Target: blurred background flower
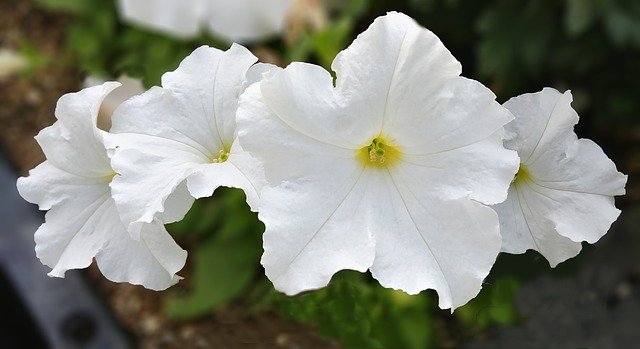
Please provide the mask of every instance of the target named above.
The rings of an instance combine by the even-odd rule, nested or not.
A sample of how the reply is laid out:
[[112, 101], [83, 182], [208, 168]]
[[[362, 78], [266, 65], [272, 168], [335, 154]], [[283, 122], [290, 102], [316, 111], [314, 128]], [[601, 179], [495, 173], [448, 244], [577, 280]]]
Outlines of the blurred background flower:
[[[293, 61], [308, 61], [328, 68], [337, 52], [343, 49], [378, 16], [392, 10], [405, 12], [439, 36], [463, 66], [463, 75], [479, 80], [492, 89], [501, 103], [514, 96], [550, 86], [560, 90], [572, 89], [575, 109], [582, 118], [576, 129], [577, 136], [593, 139], [629, 178], [627, 195], [616, 200], [623, 213], [610, 232], [594, 248], [586, 244], [581, 255], [551, 269], [545, 259], [532, 251], [520, 256], [501, 255], [477, 299], [453, 313], [438, 310], [435, 293], [428, 290], [415, 297], [380, 287], [367, 275], [341, 271], [326, 289], [289, 298], [274, 291], [260, 266], [262, 224], [249, 209], [241, 192], [229, 189], [218, 192], [210, 199], [197, 201], [184, 221], [167, 228], [190, 254], [185, 271], [186, 282], [167, 292], [156, 293], [134, 286], [109, 283], [93, 271], [82, 274], [107, 305], [119, 323], [131, 333], [137, 347], [196, 347], [231, 348], [259, 342], [265, 347], [346, 348], [388, 347], [393, 348], [633, 347], [640, 340], [637, 328], [640, 318], [639, 202], [640, 130], [640, 3], [635, 0], [534, 0], [520, 3], [509, 0], [464, 1], [460, 0], [297, 0], [287, 9], [283, 25], [269, 35], [250, 40], [248, 47], [260, 60], [283, 66]], [[32, 136], [53, 122], [54, 103], [64, 93], [79, 90], [86, 75], [110, 81], [124, 74], [141, 80], [146, 88], [159, 84], [162, 73], [175, 69], [183, 58], [203, 44], [227, 50], [230, 38], [214, 31], [202, 18], [193, 22], [195, 33], [178, 39], [142, 26], [123, 22], [116, 0], [5, 0], [0, 3], [0, 48], [22, 58], [21, 68], [0, 79], [0, 144], [4, 158], [8, 158], [18, 176], [44, 159]], [[233, 15], [221, 17], [236, 24], [245, 23]], [[245, 15], [258, 13], [260, 8], [252, 5]], [[2, 288], [10, 288], [13, 282], [3, 281]], [[17, 314], [26, 312], [10, 303]], [[2, 230], [2, 237], [15, 232]], [[16, 209], [9, 206], [9, 218]], [[190, 7], [183, 5], [175, 14]], [[30, 338], [22, 338], [23, 347]]]
[[282, 30], [287, 12], [294, 0], [186, 0], [118, 0], [118, 11], [122, 21], [177, 38], [192, 38], [198, 36], [203, 27], [207, 29], [214, 35], [224, 40], [238, 42], [246, 42], [255, 41], [273, 36]]

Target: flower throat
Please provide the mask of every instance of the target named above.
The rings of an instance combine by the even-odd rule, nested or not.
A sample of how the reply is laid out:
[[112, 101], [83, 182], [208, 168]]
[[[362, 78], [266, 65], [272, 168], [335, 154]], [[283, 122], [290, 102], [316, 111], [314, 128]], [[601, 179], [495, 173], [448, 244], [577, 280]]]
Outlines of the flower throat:
[[380, 168], [387, 168], [394, 165], [401, 158], [401, 153], [396, 146], [383, 137], [380, 136], [373, 139], [369, 145], [357, 150], [357, 158], [364, 166]]

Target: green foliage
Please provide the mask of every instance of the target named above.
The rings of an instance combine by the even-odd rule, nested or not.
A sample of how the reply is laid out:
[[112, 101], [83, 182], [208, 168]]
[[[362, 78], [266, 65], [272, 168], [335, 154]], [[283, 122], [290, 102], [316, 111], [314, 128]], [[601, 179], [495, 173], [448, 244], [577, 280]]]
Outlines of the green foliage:
[[[539, 91], [543, 86], [551, 86], [562, 90], [571, 89], [576, 99], [575, 104], [581, 117], [580, 129], [592, 134], [601, 129], [623, 124], [637, 124], [640, 120], [637, 116], [640, 109], [640, 99], [636, 98], [640, 90], [640, 64], [640, 2], [633, 0], [537, 0], [522, 2], [507, 0], [484, 0], [471, 2], [438, 0], [405, 0], [405, 10], [413, 14], [419, 22], [438, 34], [464, 66], [464, 76], [475, 78], [491, 87], [501, 101], [522, 93]], [[404, 5], [393, 4], [382, 10], [390, 10]]]
[[454, 314], [460, 321], [466, 330], [472, 333], [480, 331], [492, 325], [511, 325], [516, 323], [519, 319], [514, 303], [517, 294], [519, 282], [514, 277], [503, 277], [498, 279], [492, 284], [485, 284], [481, 293], [466, 305], [457, 310]]
[[384, 289], [361, 274], [353, 271], [343, 271], [336, 275], [327, 288], [290, 297], [277, 293], [268, 288], [263, 288], [267, 301], [262, 300], [262, 306], [275, 307], [282, 315], [291, 320], [313, 326], [324, 336], [338, 340], [347, 348], [429, 348], [434, 346], [435, 340], [433, 307], [434, 303], [428, 295], [410, 296], [400, 291]]
[[[546, 49], [557, 33], [557, 22], [554, 17], [554, 9], [540, 1], [529, 1], [524, 4], [519, 2], [511, 1], [502, 1], [487, 10], [478, 18], [477, 26], [483, 38], [478, 47], [478, 73], [482, 76], [498, 76], [503, 80], [517, 78], [514, 74], [518, 74], [523, 71], [531, 73], [539, 73], [548, 63], [549, 56]], [[517, 13], [517, 21], [514, 21], [513, 13]], [[521, 40], [524, 36], [527, 40]]]
[[[119, 23], [114, 0], [38, 0], [39, 4], [47, 9], [69, 13], [75, 16], [76, 20], [68, 30], [67, 41], [68, 47], [82, 70], [104, 78], [111, 78], [124, 74], [142, 79], [145, 86], [159, 85], [162, 74], [176, 68], [181, 60], [199, 46], [208, 45], [226, 50], [230, 44], [205, 35], [193, 40], [178, 40], [143, 29]], [[338, 18], [322, 30], [305, 32], [301, 39], [286, 48], [282, 53], [286, 62], [299, 61], [316, 61], [328, 69], [336, 54], [347, 46], [352, 36], [357, 18], [367, 9], [369, 2], [365, 0], [353, 0], [335, 4], [334, 12]]]
[[37, 46], [32, 44], [28, 42], [22, 42], [19, 51], [21, 57], [27, 61], [26, 66], [22, 69], [21, 73], [26, 76], [30, 76], [42, 69], [52, 64], [52, 62], [57, 62], [41, 51]]
[[145, 86], [159, 85], [162, 74], [176, 68], [181, 60], [199, 46], [208, 45], [224, 49], [228, 48], [229, 44], [207, 36], [203, 36], [194, 40], [183, 41], [174, 39], [142, 29], [120, 23], [118, 17], [115, 6], [115, 1], [109, 0], [37, 0], [40, 5], [51, 10], [62, 11], [73, 15], [77, 18], [69, 28], [67, 35], [67, 46], [82, 70], [104, 78], [113, 78], [123, 74], [142, 79]]
[[39, 5], [49, 10], [54, 11], [78, 15], [90, 13], [94, 8], [91, 6], [93, 5], [91, 1], [64, 0], [63, 0], [35, 0]]
[[261, 254], [261, 234], [263, 227], [254, 213], [250, 212], [241, 191], [220, 188], [215, 199], [199, 201], [184, 221], [168, 226], [169, 231], [185, 239], [191, 238], [197, 245], [190, 255], [193, 260], [192, 290], [186, 295], [178, 295], [174, 293], [167, 303], [166, 312], [171, 318], [182, 319], [196, 317], [209, 313], [244, 294], [252, 281], [256, 278], [258, 262]]
[[299, 61], [315, 61], [330, 71], [331, 64], [336, 55], [342, 50], [347, 47], [354, 35], [354, 29], [358, 18], [367, 10], [370, 3], [365, 0], [352, 0], [350, 1], [335, 3], [331, 7], [333, 10], [335, 18], [327, 27], [320, 30], [305, 32], [301, 39], [288, 46], [285, 52], [285, 56], [288, 62]]

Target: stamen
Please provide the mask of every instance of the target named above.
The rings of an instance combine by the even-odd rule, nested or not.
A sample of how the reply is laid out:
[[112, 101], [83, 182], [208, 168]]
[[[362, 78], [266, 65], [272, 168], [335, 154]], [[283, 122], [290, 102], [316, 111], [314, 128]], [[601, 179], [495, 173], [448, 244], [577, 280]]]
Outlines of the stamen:
[[224, 150], [220, 150], [218, 154], [218, 158], [214, 159], [211, 160], [212, 163], [222, 163], [228, 160], [229, 156], [229, 152], [223, 149]]
[[371, 142], [371, 144], [358, 150], [357, 157], [365, 166], [371, 166], [385, 168], [392, 163], [399, 159], [401, 154], [399, 150], [383, 137], [376, 137]]

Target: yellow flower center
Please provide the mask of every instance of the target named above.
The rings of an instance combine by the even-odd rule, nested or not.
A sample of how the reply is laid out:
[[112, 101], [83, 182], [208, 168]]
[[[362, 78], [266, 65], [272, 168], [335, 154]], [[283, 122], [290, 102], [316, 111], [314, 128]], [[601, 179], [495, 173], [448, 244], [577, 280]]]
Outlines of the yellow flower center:
[[511, 183], [512, 184], [519, 182], [524, 181], [530, 178], [530, 175], [528, 170], [524, 164], [520, 164], [519, 170], [518, 171], [515, 175]]
[[220, 150], [218, 154], [218, 158], [212, 159], [211, 160], [212, 163], [222, 163], [226, 161], [229, 157], [229, 153], [228, 151], [223, 149], [224, 150]]
[[104, 176], [105, 180], [107, 183], [111, 183], [114, 178], [117, 174], [114, 170], [111, 170], [111, 172]]
[[356, 157], [360, 163], [366, 166], [381, 168], [387, 168], [394, 165], [401, 157], [401, 153], [395, 145], [382, 136], [380, 136], [373, 139], [370, 144], [357, 150]]

